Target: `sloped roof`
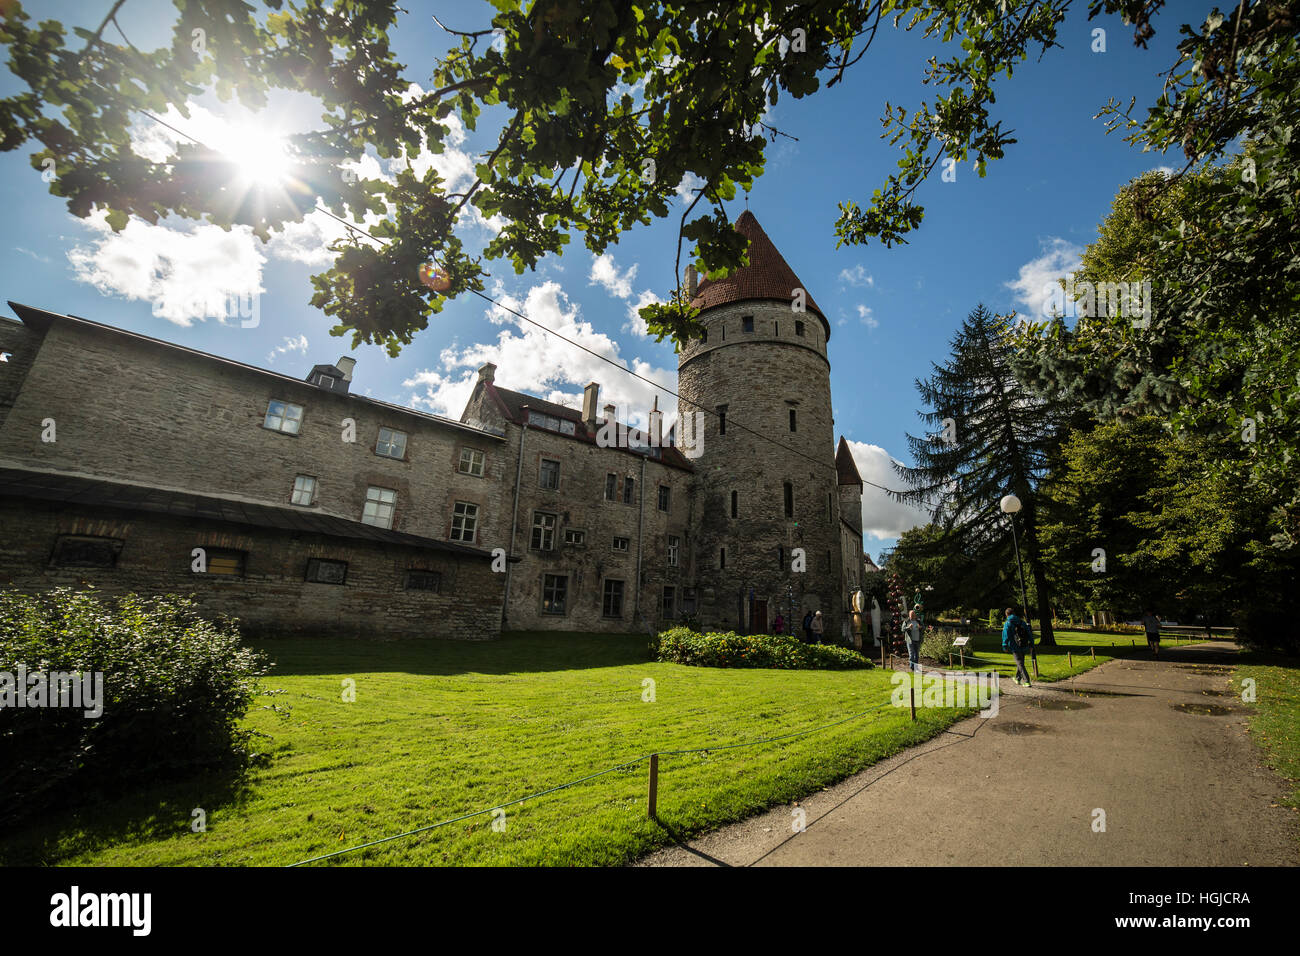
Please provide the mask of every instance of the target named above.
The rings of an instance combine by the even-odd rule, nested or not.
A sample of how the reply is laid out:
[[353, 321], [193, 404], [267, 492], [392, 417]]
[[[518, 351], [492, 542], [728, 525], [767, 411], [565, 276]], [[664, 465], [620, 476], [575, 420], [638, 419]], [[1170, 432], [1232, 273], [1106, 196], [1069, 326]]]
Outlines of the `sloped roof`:
[[[488, 382], [484, 384], [509, 419], [516, 424], [523, 424], [527, 418], [526, 410], [538, 412], [575, 423], [575, 434], [563, 436], [590, 444], [596, 444], [598, 431], [588, 430], [580, 410], [550, 402], [546, 400], [498, 386], [493, 382]], [[664, 444], [655, 458], [661, 463], [686, 470], [694, 470], [690, 462], [675, 445]], [[630, 454], [642, 455], [639, 451], [632, 449], [621, 449]]]
[[492, 559], [490, 551], [378, 527], [320, 512], [130, 483], [67, 474], [15, 468], [0, 468], [0, 497], [43, 500], [74, 505], [161, 514], [169, 517], [212, 520], [250, 527], [319, 534], [331, 537], [357, 540], [373, 544], [390, 544], [421, 548], [472, 559]]
[[835, 463], [839, 485], [851, 485], [855, 484], [861, 487], [863, 482], [845, 438], [841, 436], [836, 453]]
[[736, 220], [735, 229], [749, 240], [748, 253], [749, 265], [734, 271], [729, 275], [717, 280], [703, 279], [697, 287], [697, 295], [692, 301], [693, 306], [702, 310], [722, 305], [751, 300], [772, 300], [791, 301], [793, 289], [800, 288], [805, 289], [807, 310], [816, 313], [823, 323], [827, 339], [831, 336], [829, 323], [805, 286], [769, 238], [751, 211], [747, 210]]

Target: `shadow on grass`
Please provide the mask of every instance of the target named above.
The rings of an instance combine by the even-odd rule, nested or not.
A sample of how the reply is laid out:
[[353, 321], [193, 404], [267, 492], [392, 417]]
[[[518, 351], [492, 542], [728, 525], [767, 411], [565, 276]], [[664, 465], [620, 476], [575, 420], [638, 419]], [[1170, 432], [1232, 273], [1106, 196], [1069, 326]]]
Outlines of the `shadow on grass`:
[[648, 635], [564, 632], [509, 632], [499, 639], [488, 641], [461, 641], [438, 638], [371, 641], [352, 639], [269, 638], [249, 639], [248, 644], [266, 653], [274, 663], [272, 674], [308, 675], [392, 672], [441, 676], [468, 674], [504, 675], [615, 667], [649, 662]]
[[33, 820], [25, 820], [0, 830], [0, 866], [33, 866], [66, 865], [66, 861], [108, 846], [165, 839], [193, 832], [193, 810], [200, 807], [209, 818], [223, 809], [237, 808], [246, 801], [250, 786], [248, 774], [209, 772], [174, 782], [154, 785], [91, 804], [50, 810]]

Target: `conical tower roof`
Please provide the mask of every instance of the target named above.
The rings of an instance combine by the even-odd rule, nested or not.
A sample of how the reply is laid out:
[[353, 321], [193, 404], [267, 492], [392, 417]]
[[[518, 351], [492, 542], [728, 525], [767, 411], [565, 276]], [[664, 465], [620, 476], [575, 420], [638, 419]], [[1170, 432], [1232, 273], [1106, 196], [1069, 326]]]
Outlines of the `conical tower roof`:
[[749, 265], [734, 271], [725, 278], [714, 280], [704, 279], [698, 284], [696, 297], [692, 301], [693, 306], [702, 310], [722, 305], [751, 300], [771, 300], [792, 301], [793, 289], [802, 288], [806, 292], [805, 304], [808, 311], [815, 313], [822, 320], [827, 340], [830, 336], [830, 325], [804, 285], [769, 238], [751, 211], [747, 210], [736, 221], [735, 228], [749, 240], [748, 253]]

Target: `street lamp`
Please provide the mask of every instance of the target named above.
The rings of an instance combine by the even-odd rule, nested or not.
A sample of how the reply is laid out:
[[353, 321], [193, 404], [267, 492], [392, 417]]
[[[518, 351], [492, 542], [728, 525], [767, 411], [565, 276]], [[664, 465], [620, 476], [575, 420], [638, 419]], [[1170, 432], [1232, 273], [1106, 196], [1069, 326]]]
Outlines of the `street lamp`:
[[[1001, 511], [1009, 516], [1013, 534], [1013, 544], [1015, 548], [1020, 586], [1022, 594], [1022, 607], [1028, 620], [1028, 606], [1022, 564], [1015, 527], [1015, 514], [1021, 510], [1022, 504], [1019, 498], [1013, 493], [1009, 493], [1000, 500], [999, 506]], [[1035, 665], [1035, 676], [1037, 676], [1036, 652], [1033, 644], [1030, 644], [1031, 658]]]

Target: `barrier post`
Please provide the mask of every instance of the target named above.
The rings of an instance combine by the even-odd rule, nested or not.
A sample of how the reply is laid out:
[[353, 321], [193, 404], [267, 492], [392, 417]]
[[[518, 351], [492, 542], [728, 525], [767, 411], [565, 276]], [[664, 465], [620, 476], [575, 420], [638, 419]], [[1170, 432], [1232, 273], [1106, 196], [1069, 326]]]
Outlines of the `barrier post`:
[[658, 753], [650, 755], [649, 773], [648, 796], [648, 817], [656, 820], [657, 804]]
[[1068, 670], [1072, 670], [1073, 665], [1072, 662], [1072, 651], [1067, 651]]
[[914, 722], [916, 718], [915, 695], [915, 688], [914, 681], [910, 684], [909, 691], [910, 704], [911, 718]]

